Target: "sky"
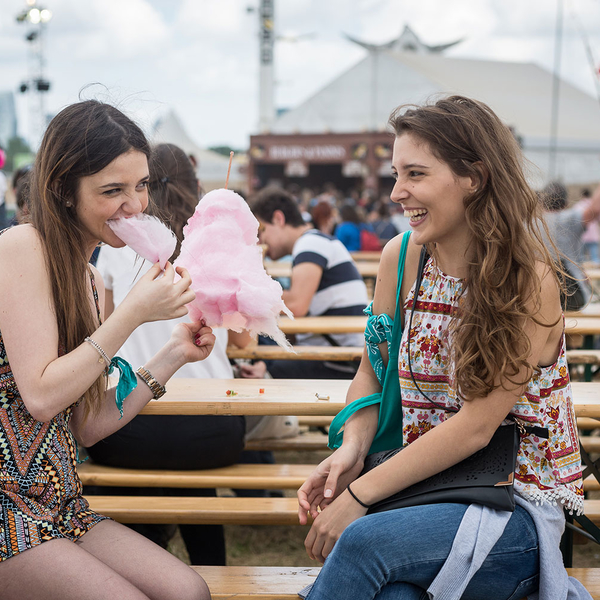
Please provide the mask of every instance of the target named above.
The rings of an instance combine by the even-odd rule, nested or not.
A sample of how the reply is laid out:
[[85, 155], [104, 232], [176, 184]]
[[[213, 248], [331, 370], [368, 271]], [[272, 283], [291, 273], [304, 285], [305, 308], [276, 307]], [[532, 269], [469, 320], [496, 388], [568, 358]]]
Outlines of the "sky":
[[[258, 131], [258, 15], [247, 8], [258, 6], [258, 0], [38, 0], [38, 6], [52, 10], [53, 16], [45, 31], [45, 75], [53, 87], [45, 96], [46, 112], [53, 114], [79, 99], [95, 98], [113, 103], [138, 121], [148, 133], [159, 116], [173, 108], [190, 135], [202, 147], [225, 145], [246, 149], [250, 135]], [[591, 52], [596, 67], [600, 67], [600, 0], [422, 0], [418, 2], [403, 0], [275, 0], [275, 32], [283, 38], [275, 45], [275, 106], [289, 108], [301, 103], [365, 56], [365, 50], [343, 38], [345, 33], [370, 43], [384, 43], [397, 37], [408, 24], [425, 43], [433, 45], [464, 38], [460, 44], [447, 51], [447, 56], [499, 60], [534, 62], [553, 71], [557, 2], [563, 3], [562, 77], [595, 97], [597, 83], [588, 56]], [[16, 90], [29, 73], [28, 45], [24, 37], [32, 27], [16, 22], [16, 15], [26, 7], [26, 0], [0, 0], [0, 91]], [[31, 95], [16, 93], [20, 134], [30, 140], [36, 137], [31, 108]]]

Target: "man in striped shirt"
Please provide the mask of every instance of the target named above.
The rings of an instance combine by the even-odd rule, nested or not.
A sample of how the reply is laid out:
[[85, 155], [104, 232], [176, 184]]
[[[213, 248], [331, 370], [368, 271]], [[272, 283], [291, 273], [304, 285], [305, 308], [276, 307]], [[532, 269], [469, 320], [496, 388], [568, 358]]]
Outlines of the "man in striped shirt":
[[[330, 315], [361, 315], [368, 302], [366, 287], [349, 253], [340, 241], [315, 229], [304, 221], [298, 205], [291, 195], [279, 188], [265, 188], [255, 199], [251, 207], [260, 224], [259, 229], [259, 241], [266, 245], [268, 258], [276, 260], [291, 254], [293, 260], [290, 288], [283, 292], [283, 301], [296, 317]], [[275, 378], [352, 378], [356, 369], [353, 364], [317, 361], [274, 360], [267, 365], [270, 374]], [[302, 345], [324, 345], [359, 346], [363, 344], [363, 334], [341, 334], [328, 336], [305, 334], [297, 336], [296, 343]]]

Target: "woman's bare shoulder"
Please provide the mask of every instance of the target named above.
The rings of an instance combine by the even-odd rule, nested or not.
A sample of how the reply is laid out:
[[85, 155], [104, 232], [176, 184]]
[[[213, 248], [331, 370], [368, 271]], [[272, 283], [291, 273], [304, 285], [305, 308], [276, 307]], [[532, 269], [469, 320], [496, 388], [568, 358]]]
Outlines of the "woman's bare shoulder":
[[39, 232], [31, 225], [25, 224], [13, 227], [3, 233], [0, 237], [0, 260], [4, 270], [9, 269], [11, 265], [23, 268], [30, 267], [34, 264], [43, 264], [44, 260], [43, 245]]

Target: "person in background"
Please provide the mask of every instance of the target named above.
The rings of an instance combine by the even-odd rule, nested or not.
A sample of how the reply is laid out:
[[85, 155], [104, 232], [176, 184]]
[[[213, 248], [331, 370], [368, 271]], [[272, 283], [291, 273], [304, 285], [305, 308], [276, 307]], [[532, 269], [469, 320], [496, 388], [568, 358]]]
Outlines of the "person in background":
[[384, 197], [375, 203], [373, 209], [369, 214], [369, 222], [374, 232], [377, 236], [380, 242], [382, 247], [400, 232], [398, 231], [391, 221], [391, 217], [387, 199]]
[[14, 172], [11, 183], [16, 204], [16, 209], [15, 213], [8, 226], [12, 226], [26, 222], [29, 212], [28, 200], [30, 171], [33, 165], [25, 165]]
[[[96, 463], [118, 467], [155, 469], [207, 469], [227, 466], [238, 462], [244, 445], [245, 422], [243, 416], [217, 416], [139, 415], [114, 434], [87, 449], [89, 455]], [[148, 189], [154, 210], [174, 232], [178, 241], [171, 262], [179, 255], [183, 237], [183, 228], [193, 213], [199, 200], [199, 185], [193, 165], [182, 149], [172, 144], [161, 144], [154, 147], [150, 156]], [[106, 316], [110, 315], [126, 298], [131, 289], [153, 267], [149, 262], [139, 258], [130, 247], [116, 248], [102, 246], [97, 265], [106, 285]], [[180, 525], [180, 531], [193, 565], [225, 565], [226, 557], [224, 532], [222, 525]], [[164, 344], [178, 321], [156, 321], [137, 328], [121, 348], [120, 356], [135, 364]], [[173, 377], [230, 379], [234, 376], [226, 352], [229, 337], [226, 329], [216, 329], [214, 350], [205, 361], [184, 365]], [[166, 549], [174, 528], [160, 525], [141, 525], [133, 527]], [[151, 488], [139, 488], [138, 492], [143, 495], [216, 495], [215, 489], [201, 490]], [[242, 346], [249, 341], [249, 336], [231, 332], [231, 342]], [[101, 489], [102, 494], [120, 492], [112, 488]], [[180, 322], [185, 323], [188, 317], [181, 317]]]
[[[76, 468], [77, 446], [90, 447], [129, 423], [152, 399], [161, 397], [171, 376], [185, 364], [207, 358], [214, 344], [213, 332], [201, 322], [177, 324], [165, 344], [134, 373], [130, 364], [112, 359], [131, 333], [144, 323], [182, 317], [194, 297], [188, 272], [167, 262], [163, 270], [157, 263], [142, 277], [112, 314], [104, 319], [104, 285], [100, 273], [88, 263], [94, 248], [101, 242], [118, 248], [124, 245], [107, 224], [108, 220], [136, 215], [148, 207], [149, 145], [141, 129], [118, 109], [90, 99], [65, 108], [48, 124], [30, 177], [29, 223], [6, 229], [0, 237], [0, 364], [0, 441], [3, 451], [0, 467], [0, 574], [2, 600], [86, 598], [118, 598], [122, 600], [209, 600], [210, 594], [204, 580], [184, 563], [134, 531], [89, 509]], [[116, 364], [121, 373], [118, 402], [115, 387], [108, 388], [108, 367]]]
[[[584, 259], [589, 261], [597, 265], [600, 261], [599, 245], [600, 241], [600, 224], [596, 218], [587, 224], [584, 234], [582, 235]], [[581, 198], [577, 205], [585, 209], [591, 201], [591, 193], [589, 189], [586, 188], [581, 191]]]
[[584, 205], [576, 205], [568, 208], [568, 197], [566, 187], [559, 182], [551, 182], [541, 191], [541, 198], [544, 209], [544, 219], [548, 228], [550, 238], [545, 240], [549, 248], [556, 247], [559, 253], [557, 259], [564, 274], [566, 286], [565, 292], [561, 292], [561, 301], [566, 310], [578, 310], [584, 307], [589, 301], [591, 297], [591, 288], [582, 267], [583, 259], [583, 242], [582, 238], [587, 225], [600, 217], [600, 187], [595, 190], [589, 202]]
[[[282, 189], [273, 187], [262, 190], [249, 205], [259, 222], [259, 241], [267, 246], [267, 256], [273, 260], [277, 260], [288, 254], [292, 255], [292, 269], [290, 290], [284, 290], [282, 298], [286, 305], [296, 317], [330, 315], [362, 315], [368, 301], [366, 287], [349, 253], [340, 241], [315, 229], [304, 221], [296, 202]], [[266, 362], [266, 367], [273, 378], [351, 378], [356, 370], [355, 364], [316, 361], [274, 360]], [[296, 344], [325, 346], [330, 345], [353, 346], [362, 344], [362, 337], [359, 333], [327, 336], [306, 334], [296, 336]], [[259, 377], [264, 374], [265, 363], [261, 361], [247, 367], [241, 374], [246, 377]]]
[[363, 221], [356, 207], [351, 204], [347, 203], [341, 206], [340, 211], [340, 222], [335, 231], [335, 235], [344, 245], [349, 252], [355, 252], [361, 250], [361, 230]]
[[311, 217], [314, 228], [328, 235], [333, 235], [337, 222], [337, 209], [330, 202], [324, 201], [320, 201], [311, 209]]
[[6, 176], [3, 171], [4, 166], [6, 161], [6, 155], [4, 150], [0, 145], [0, 230], [4, 229], [6, 222], [6, 193], [8, 189], [8, 184]]

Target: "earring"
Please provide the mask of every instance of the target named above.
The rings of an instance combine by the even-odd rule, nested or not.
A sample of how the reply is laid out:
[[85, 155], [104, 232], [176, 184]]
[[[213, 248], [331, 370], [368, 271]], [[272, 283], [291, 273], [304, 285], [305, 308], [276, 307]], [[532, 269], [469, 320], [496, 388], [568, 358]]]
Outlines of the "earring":
[[66, 201], [66, 204], [65, 204], [67, 208], [73, 207], [72, 206], [72, 202], [70, 201]]

